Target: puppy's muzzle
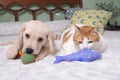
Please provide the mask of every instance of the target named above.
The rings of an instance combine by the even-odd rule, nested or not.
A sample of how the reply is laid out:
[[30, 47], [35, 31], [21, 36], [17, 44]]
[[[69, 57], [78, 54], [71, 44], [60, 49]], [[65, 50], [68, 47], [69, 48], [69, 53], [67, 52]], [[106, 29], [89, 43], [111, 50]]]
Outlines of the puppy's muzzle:
[[26, 53], [31, 54], [35, 51], [31, 48], [26, 48]]

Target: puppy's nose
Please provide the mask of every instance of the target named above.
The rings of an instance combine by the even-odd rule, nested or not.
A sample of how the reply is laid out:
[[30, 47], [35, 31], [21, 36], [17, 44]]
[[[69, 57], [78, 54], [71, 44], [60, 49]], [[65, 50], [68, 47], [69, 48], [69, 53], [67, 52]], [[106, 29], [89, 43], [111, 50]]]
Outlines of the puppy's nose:
[[30, 53], [29, 54], [33, 53], [33, 49], [29, 48], [26, 48], [26, 53]]

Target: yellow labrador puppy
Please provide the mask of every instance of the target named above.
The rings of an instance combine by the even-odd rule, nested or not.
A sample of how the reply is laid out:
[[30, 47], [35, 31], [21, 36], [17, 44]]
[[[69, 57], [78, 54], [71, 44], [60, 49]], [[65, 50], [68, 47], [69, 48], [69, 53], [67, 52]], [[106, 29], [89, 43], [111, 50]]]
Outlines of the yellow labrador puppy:
[[32, 54], [36, 56], [36, 61], [43, 59], [43, 58], [49, 54], [53, 54], [54, 56], [55, 51], [54, 36], [54, 35], [49, 29], [47, 25], [41, 22], [36, 20], [32, 20], [32, 21], [27, 22], [22, 25], [20, 32], [20, 34], [18, 42], [17, 42], [8, 49], [8, 52], [7, 57], [10, 59], [14, 59], [17, 55], [18, 54], [18, 50], [20, 50], [20, 49], [24, 52], [22, 53], [27, 53]]

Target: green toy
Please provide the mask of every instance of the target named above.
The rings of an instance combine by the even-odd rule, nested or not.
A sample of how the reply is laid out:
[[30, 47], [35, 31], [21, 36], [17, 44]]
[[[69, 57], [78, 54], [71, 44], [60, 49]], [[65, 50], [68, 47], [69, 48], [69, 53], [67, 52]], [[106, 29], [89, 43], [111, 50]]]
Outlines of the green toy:
[[31, 54], [23, 53], [21, 57], [21, 59], [23, 63], [23, 64], [27, 64], [31, 63], [35, 61], [35, 56]]

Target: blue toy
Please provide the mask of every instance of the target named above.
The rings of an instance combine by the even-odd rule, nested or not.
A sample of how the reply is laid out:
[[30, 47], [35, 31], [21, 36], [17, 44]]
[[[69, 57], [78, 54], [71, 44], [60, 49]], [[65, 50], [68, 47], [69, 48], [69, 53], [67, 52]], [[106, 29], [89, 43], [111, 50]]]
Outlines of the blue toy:
[[101, 53], [95, 51], [85, 48], [83, 50], [73, 53], [69, 55], [63, 56], [56, 56], [56, 61], [55, 59], [54, 63], [58, 63], [62, 61], [75, 61], [88, 62], [96, 60], [101, 58], [102, 57]]

